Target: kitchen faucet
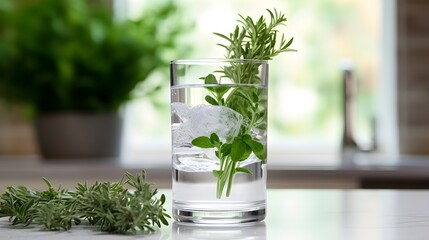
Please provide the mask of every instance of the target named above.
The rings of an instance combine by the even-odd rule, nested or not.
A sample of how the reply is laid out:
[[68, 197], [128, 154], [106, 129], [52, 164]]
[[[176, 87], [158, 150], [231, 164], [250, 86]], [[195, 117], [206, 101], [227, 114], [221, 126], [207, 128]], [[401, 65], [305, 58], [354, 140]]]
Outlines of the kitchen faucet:
[[358, 150], [358, 146], [355, 140], [353, 135], [354, 129], [355, 115], [356, 93], [356, 83], [352, 71], [351, 67], [345, 66], [343, 70], [343, 130], [341, 148], [343, 150]]
[[[342, 108], [343, 118], [343, 130], [341, 144], [341, 151], [343, 158], [345, 161], [352, 156], [355, 152], [371, 152], [376, 150], [375, 128], [373, 130], [373, 134], [372, 145], [368, 149], [364, 149], [360, 147], [356, 141], [354, 136], [355, 132], [355, 111], [357, 96], [357, 84], [356, 79], [353, 73], [353, 66], [351, 62], [344, 59], [341, 65], [343, 76], [342, 82], [343, 104]], [[375, 121], [372, 122], [373, 127], [375, 127]]]

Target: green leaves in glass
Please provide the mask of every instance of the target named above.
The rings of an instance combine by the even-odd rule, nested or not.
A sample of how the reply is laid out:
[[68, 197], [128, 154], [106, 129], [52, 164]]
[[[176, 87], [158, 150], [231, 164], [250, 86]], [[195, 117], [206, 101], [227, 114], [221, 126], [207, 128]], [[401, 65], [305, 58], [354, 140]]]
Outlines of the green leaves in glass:
[[257, 140], [252, 138], [250, 135], [246, 134], [246, 135], [236, 137], [233, 141], [232, 145], [231, 154], [231, 159], [234, 161], [243, 161], [247, 159], [250, 155], [253, 152], [260, 160], [265, 161], [265, 152], [264, 145]]
[[204, 87], [213, 95], [209, 95], [205, 96], [205, 100], [210, 104], [213, 105], [225, 105], [224, 99], [223, 98], [225, 94], [229, 91], [231, 87], [222, 85], [218, 82], [214, 74], [210, 74], [205, 77], [199, 78], [203, 80], [204, 80], [204, 84], [210, 86]]
[[[223, 77], [233, 82], [229, 85], [222, 85], [213, 73], [201, 78], [207, 86], [205, 87], [210, 93], [204, 97], [208, 104], [228, 107], [241, 114], [243, 119], [239, 134], [223, 143], [215, 139], [217, 133], [212, 133], [210, 137], [202, 136], [195, 138], [192, 142], [193, 146], [204, 148], [216, 148], [215, 153], [220, 162], [220, 170], [214, 170], [213, 174], [217, 179], [217, 197], [220, 198], [226, 189], [226, 197], [230, 194], [235, 173], [241, 173], [252, 174], [248, 169], [240, 166], [240, 162], [245, 161], [253, 154], [263, 162], [266, 162], [266, 146], [257, 138], [252, 136], [254, 130], [266, 130], [267, 113], [266, 104], [267, 99], [265, 85], [261, 80], [260, 68], [262, 63], [257, 61], [231, 61], [229, 65], [214, 72], [222, 74], [219, 79]], [[283, 34], [278, 37], [278, 27], [284, 25], [287, 20], [283, 14], [275, 9], [272, 11], [267, 9], [270, 17], [268, 21], [262, 16], [257, 20], [239, 15], [238, 25], [228, 36], [220, 33], [213, 33], [227, 42], [217, 44], [226, 50], [225, 58], [234, 59], [269, 60], [281, 53], [295, 50], [290, 48], [294, 38], [287, 40]], [[242, 84], [237, 86], [233, 84]]]
[[193, 140], [192, 143], [195, 146], [202, 148], [212, 148], [215, 146], [211, 143], [210, 138], [204, 136], [200, 136], [202, 137], [199, 137]]
[[257, 140], [252, 138], [249, 134], [236, 136], [230, 143], [222, 143], [216, 133], [211, 133], [210, 137], [202, 136], [196, 138], [191, 142], [194, 146], [202, 148], [215, 148], [215, 155], [220, 161], [220, 170], [213, 170], [213, 175], [218, 179], [217, 184], [217, 197], [221, 198], [226, 186], [226, 196], [229, 197], [233, 180], [236, 173], [252, 174], [247, 168], [239, 167], [239, 163], [249, 158], [253, 152], [261, 161], [265, 161], [266, 155], [264, 145]]

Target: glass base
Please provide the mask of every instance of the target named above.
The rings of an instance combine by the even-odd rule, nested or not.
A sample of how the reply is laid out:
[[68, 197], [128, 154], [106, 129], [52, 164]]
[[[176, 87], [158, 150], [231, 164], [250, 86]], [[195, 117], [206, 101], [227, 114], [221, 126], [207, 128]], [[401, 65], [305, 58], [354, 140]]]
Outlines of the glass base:
[[203, 224], [218, 225], [250, 223], [264, 221], [266, 213], [265, 206], [265, 201], [263, 202], [259, 202], [256, 204], [245, 204], [248, 206], [244, 207], [242, 203], [240, 208], [219, 208], [215, 209], [193, 208], [189, 207], [190, 204], [186, 204], [174, 202], [173, 205], [173, 218], [178, 222], [184, 223]]

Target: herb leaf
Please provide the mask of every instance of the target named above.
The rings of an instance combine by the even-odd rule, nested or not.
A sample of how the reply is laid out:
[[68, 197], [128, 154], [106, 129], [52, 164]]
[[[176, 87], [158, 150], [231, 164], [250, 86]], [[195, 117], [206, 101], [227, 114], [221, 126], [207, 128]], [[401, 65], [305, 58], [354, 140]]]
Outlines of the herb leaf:
[[205, 136], [201, 136], [197, 138], [196, 138], [191, 142], [194, 146], [202, 148], [212, 148], [215, 146], [211, 143], [210, 138], [209, 138]]
[[236, 168], [236, 172], [240, 172], [244, 173], [249, 174], [251, 175], [252, 173], [249, 169], [241, 167], [237, 167], [239, 168]]
[[220, 144], [220, 140], [219, 136], [215, 133], [212, 133], [210, 136], [210, 142], [215, 146]]
[[210, 84], [218, 84], [218, 83], [215, 76], [212, 74], [210, 74], [208, 75], [204, 78], [205, 83], [204, 81], [204, 83], [209, 85]]
[[233, 142], [232, 141], [231, 152], [231, 160], [234, 161], [240, 161], [245, 154], [246, 152], [246, 145], [242, 140], [241, 138], [235, 138]]
[[209, 104], [214, 105], [219, 105], [219, 104], [214, 98], [209, 95], [208, 95], [204, 97], [206, 98], [205, 99]]

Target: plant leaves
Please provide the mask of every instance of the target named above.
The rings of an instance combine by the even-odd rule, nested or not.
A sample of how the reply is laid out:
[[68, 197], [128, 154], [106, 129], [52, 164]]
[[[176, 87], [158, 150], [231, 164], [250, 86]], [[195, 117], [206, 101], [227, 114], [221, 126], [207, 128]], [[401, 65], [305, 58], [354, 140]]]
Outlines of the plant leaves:
[[165, 217], [163, 216], [165, 215], [160, 215], [159, 217], [161, 222], [165, 225], [168, 226], [169, 224]]
[[[88, 221], [89, 224], [98, 226], [102, 231], [117, 233], [139, 232], [154, 231], [153, 225], [161, 227], [161, 224], [168, 225], [166, 210], [162, 206], [166, 200], [164, 195], [161, 195], [160, 200], [154, 197], [158, 190], [145, 181], [145, 174], [143, 170], [140, 174], [134, 175], [126, 173], [120, 181], [115, 183], [106, 182], [102, 183], [97, 182], [91, 186], [84, 184], [77, 184], [75, 191], [71, 192], [62, 188], [52, 191], [52, 185], [49, 183], [48, 189], [43, 191], [38, 190], [34, 191], [24, 187], [8, 187], [5, 193], [0, 195], [0, 212], [6, 214], [13, 225], [28, 225], [32, 223], [42, 226], [45, 230], [69, 230], [73, 224], [79, 225], [82, 220]], [[134, 187], [135, 191], [129, 191], [124, 187], [125, 183]], [[42, 179], [47, 183], [48, 179]]]
[[221, 147], [221, 152], [223, 156], [225, 156], [230, 155], [232, 147], [232, 144], [223, 144]]
[[266, 152], [263, 144], [258, 141], [259, 140], [252, 139], [250, 135], [245, 135], [244, 137], [243, 135], [243, 140], [252, 150], [255, 155], [256, 156], [261, 160], [265, 160], [266, 158]]
[[254, 92], [253, 91], [251, 97], [252, 95], [252, 99], [254, 103], [258, 103], [259, 101], [259, 96]]
[[236, 172], [240, 172], [245, 173], [252, 175], [252, 173], [249, 169], [241, 167], [237, 167], [239, 168], [236, 168]]
[[243, 161], [247, 159], [248, 159], [252, 152], [252, 150], [246, 143], [245, 146], [245, 151], [244, 153], [239, 160], [239, 161]]
[[264, 145], [258, 141], [254, 140], [252, 140], [247, 144], [253, 149], [251, 150], [255, 153], [259, 153], [264, 151]]
[[261, 151], [263, 152], [256, 152], [254, 153], [256, 157], [257, 156], [262, 162], [265, 162], [266, 158], [267, 158], [266, 151]]
[[207, 84], [218, 84], [218, 81], [217, 81], [215, 76], [212, 74], [207, 75], [204, 79], [204, 83]]
[[213, 170], [212, 172], [215, 177], [219, 177], [218, 178], [222, 175], [223, 171], [219, 170]]
[[209, 138], [205, 136], [201, 136], [196, 138], [191, 142], [194, 146], [202, 148], [212, 148], [215, 146], [211, 143], [210, 138]]
[[230, 87], [224, 86], [220, 86], [218, 87], [214, 87], [214, 90], [217, 94], [220, 99], [225, 93], [229, 91]]
[[212, 105], [219, 105], [219, 104], [214, 98], [209, 95], [206, 95], [205, 98], [206, 102], [207, 102]]
[[231, 160], [234, 161], [243, 161], [249, 158], [250, 154], [252, 154], [252, 150], [249, 145], [246, 144], [246, 142], [244, 142], [243, 137], [239, 137], [241, 136], [237, 137], [236, 137], [232, 143], [231, 148]]
[[233, 161], [240, 161], [245, 154], [246, 152], [246, 143], [242, 141], [242, 139], [238, 137], [236, 137], [233, 142], [231, 146], [231, 154], [230, 154], [232, 162]]
[[246, 134], [242, 136], [243, 141], [248, 144], [252, 141], [252, 137], [248, 134]]
[[210, 141], [212, 144], [216, 146], [218, 144], [220, 144], [220, 140], [217, 134], [216, 133], [212, 133], [210, 136]]

